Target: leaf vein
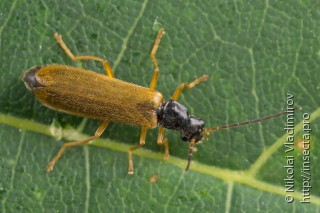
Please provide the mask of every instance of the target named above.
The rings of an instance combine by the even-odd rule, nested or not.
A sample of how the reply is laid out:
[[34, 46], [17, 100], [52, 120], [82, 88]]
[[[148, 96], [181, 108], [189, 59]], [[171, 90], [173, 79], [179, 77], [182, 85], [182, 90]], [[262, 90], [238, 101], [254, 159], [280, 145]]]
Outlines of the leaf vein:
[[134, 30], [137, 26], [139, 21], [142, 17], [144, 13], [146, 6], [148, 2], [148, 0], [145, 0], [142, 5], [141, 9], [131, 28], [129, 29], [128, 33], [124, 39], [122, 44], [121, 47], [120, 53], [118, 55], [113, 66], [113, 71], [116, 71], [117, 66], [119, 65], [121, 60], [123, 56], [125, 51], [126, 51], [128, 42], [130, 38], [134, 31]]

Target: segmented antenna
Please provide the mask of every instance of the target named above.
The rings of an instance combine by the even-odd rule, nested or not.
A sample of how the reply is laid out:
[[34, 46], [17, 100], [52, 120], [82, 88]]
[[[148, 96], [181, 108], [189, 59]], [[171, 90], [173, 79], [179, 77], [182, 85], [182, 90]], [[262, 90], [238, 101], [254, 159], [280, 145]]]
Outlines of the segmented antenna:
[[[220, 126], [213, 128], [204, 129], [202, 132], [205, 134], [206, 134], [220, 130], [225, 129], [237, 127], [251, 124], [264, 121], [270, 119], [281, 116], [282, 115], [287, 113], [287, 111], [283, 111], [275, 114], [270, 115], [260, 118], [243, 122], [230, 124], [226, 125]], [[293, 110], [300, 110], [303, 108], [299, 107], [295, 107], [297, 108], [293, 108]]]
[[[208, 128], [203, 130], [202, 133], [205, 134], [209, 135], [211, 133], [219, 130], [231, 128], [248, 125], [251, 124], [264, 121], [270, 119], [281, 116], [282, 115], [287, 113], [287, 111], [283, 111], [275, 114], [270, 115], [260, 118], [243, 122], [230, 124], [226, 125], [219, 126], [214, 128]], [[188, 163], [186, 168], [185, 171], [188, 171], [192, 160], [195, 142], [196, 141], [192, 140], [189, 145], [189, 152]], [[301, 107], [295, 107], [297, 108], [293, 108], [293, 110], [300, 110], [303, 108]]]
[[188, 163], [186, 168], [185, 171], [188, 171], [189, 168], [192, 160], [194, 147], [195, 142], [193, 139], [189, 145], [189, 152]]

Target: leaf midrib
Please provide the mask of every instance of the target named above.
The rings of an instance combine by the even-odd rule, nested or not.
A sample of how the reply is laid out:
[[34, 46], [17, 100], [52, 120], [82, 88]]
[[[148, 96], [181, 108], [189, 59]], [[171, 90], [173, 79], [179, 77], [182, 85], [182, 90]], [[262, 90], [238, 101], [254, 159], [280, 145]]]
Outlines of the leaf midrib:
[[[255, 176], [257, 172], [277, 149], [280, 148], [286, 135], [284, 135], [277, 140], [274, 144], [264, 151], [261, 154], [252, 166], [247, 171], [239, 171], [219, 168], [211, 165], [207, 165], [197, 162], [192, 162], [191, 170], [217, 178], [229, 183], [238, 183], [246, 185], [259, 190], [285, 196], [287, 195], [284, 188], [259, 180]], [[59, 129], [52, 125], [50, 126], [38, 123], [34, 121], [18, 118], [10, 115], [0, 114], [0, 124], [8, 125], [26, 131], [36, 132], [38, 133], [56, 138], [62, 138], [71, 141], [78, 141], [89, 137], [88, 135], [81, 133], [75, 129]], [[125, 153], [129, 150], [130, 146], [122, 143], [103, 138], [95, 139], [93, 144], [91, 141], [88, 145], [91, 145]], [[163, 161], [163, 154], [154, 152], [146, 149], [139, 149], [134, 152], [135, 155], [145, 158], [161, 161]], [[165, 161], [167, 163], [185, 170], [186, 160], [175, 157], [170, 156], [169, 160]], [[320, 197], [312, 195], [310, 201], [312, 203], [320, 206]], [[320, 107], [312, 113], [310, 122], [320, 116]], [[295, 192], [291, 195], [297, 200], [303, 200], [301, 193]], [[302, 122], [301, 122], [295, 126], [295, 133], [302, 129]]]

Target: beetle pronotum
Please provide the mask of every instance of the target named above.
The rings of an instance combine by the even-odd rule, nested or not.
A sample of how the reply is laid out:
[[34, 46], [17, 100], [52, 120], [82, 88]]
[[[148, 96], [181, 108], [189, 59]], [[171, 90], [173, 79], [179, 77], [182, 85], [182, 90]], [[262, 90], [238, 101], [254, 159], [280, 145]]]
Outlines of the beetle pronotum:
[[164, 128], [179, 131], [182, 140], [190, 142], [189, 147], [189, 157], [186, 169], [187, 171], [190, 165], [195, 144], [202, 140], [204, 136], [218, 130], [246, 125], [258, 122], [279, 116], [287, 112], [282, 112], [255, 120], [212, 128], [205, 129], [203, 120], [189, 114], [187, 109], [177, 101], [183, 89], [190, 89], [199, 83], [207, 80], [208, 75], [204, 75], [196, 79], [190, 83], [183, 83], [178, 86], [169, 101], [165, 101], [161, 93], [155, 90], [159, 73], [159, 67], [155, 55], [159, 45], [161, 38], [165, 33], [164, 29], [160, 29], [152, 49], [150, 56], [154, 64], [154, 73], [149, 88], [143, 87], [116, 79], [113, 73], [112, 69], [107, 60], [94, 56], [74, 56], [62, 39], [61, 35], [55, 32], [54, 37], [58, 43], [66, 53], [72, 60], [92, 60], [101, 62], [108, 76], [84, 69], [63, 65], [55, 65], [35, 66], [26, 71], [23, 76], [23, 80], [27, 88], [34, 93], [38, 100], [46, 106], [52, 109], [75, 115], [102, 120], [102, 122], [96, 131], [94, 135], [82, 141], [70, 142], [64, 144], [57, 154], [47, 166], [47, 172], [51, 171], [57, 161], [62, 155], [67, 147], [82, 145], [96, 138], [100, 137], [105, 130], [111, 120], [118, 122], [141, 126], [140, 144], [129, 149], [129, 163], [128, 174], [134, 174], [133, 166], [132, 152], [142, 147], [145, 143], [147, 129], [159, 126], [157, 144], [165, 146], [165, 159], [169, 156], [167, 139], [164, 136]]

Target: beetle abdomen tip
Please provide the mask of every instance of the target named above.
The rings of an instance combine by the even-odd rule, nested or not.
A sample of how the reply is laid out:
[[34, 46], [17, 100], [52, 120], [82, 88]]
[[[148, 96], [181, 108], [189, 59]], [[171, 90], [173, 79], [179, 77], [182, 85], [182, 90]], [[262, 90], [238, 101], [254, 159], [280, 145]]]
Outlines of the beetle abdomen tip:
[[37, 81], [37, 80], [35, 75], [37, 71], [41, 69], [44, 66], [35, 66], [31, 68], [25, 72], [22, 79], [24, 82], [27, 88], [31, 91], [35, 90], [33, 89], [42, 85]]

